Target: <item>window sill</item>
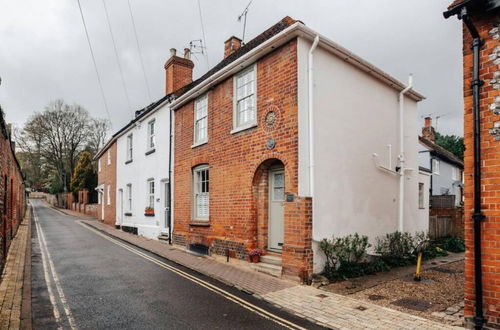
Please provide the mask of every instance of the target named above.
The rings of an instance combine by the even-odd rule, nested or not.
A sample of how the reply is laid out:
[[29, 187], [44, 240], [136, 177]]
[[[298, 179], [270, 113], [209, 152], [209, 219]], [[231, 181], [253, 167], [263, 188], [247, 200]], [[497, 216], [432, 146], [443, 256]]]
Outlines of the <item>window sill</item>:
[[132, 163], [133, 160], [128, 160], [124, 163], [127, 164]]
[[247, 125], [235, 128], [229, 132], [232, 134], [235, 134], [252, 128], [257, 127], [257, 123], [253, 123], [251, 124], [247, 124]]
[[153, 214], [149, 213], [145, 213], [144, 216], [149, 217], [154, 217], [155, 216], [154, 212]]
[[193, 220], [190, 222], [190, 226], [209, 227], [210, 225], [210, 224], [208, 220]]
[[132, 213], [128, 212], [123, 214], [125, 215], [123, 216], [132, 216]]
[[145, 153], [146, 156], [151, 154], [155, 152], [155, 149], [154, 148], [149, 150]]
[[192, 148], [196, 148], [196, 147], [204, 145], [208, 143], [208, 140], [203, 141], [199, 142], [193, 144], [191, 147]]

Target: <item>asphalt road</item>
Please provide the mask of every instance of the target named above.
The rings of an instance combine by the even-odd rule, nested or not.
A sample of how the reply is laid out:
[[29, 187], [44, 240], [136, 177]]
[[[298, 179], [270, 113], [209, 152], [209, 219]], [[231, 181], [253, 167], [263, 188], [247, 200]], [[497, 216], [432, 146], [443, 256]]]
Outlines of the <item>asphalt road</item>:
[[[151, 254], [145, 251], [122, 242], [116, 244], [86, 227], [75, 217], [65, 215], [48, 207], [43, 201], [31, 200], [34, 211], [32, 246], [32, 309], [34, 329], [249, 329], [318, 328], [315, 325], [286, 313], [252, 296]], [[236, 302], [227, 295], [211, 291], [204, 283], [208, 283], [244, 300], [244, 304]], [[177, 269], [195, 277], [187, 278], [176, 273]], [[269, 314], [265, 317], [259, 309], [263, 309]]]

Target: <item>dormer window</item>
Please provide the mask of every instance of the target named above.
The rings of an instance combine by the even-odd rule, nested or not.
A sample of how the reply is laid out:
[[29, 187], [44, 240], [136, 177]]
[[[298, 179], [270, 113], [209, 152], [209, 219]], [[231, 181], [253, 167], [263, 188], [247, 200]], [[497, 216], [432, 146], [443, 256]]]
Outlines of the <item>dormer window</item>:
[[256, 65], [253, 65], [234, 76], [234, 102], [233, 125], [233, 131], [237, 131], [255, 126], [257, 124], [256, 103]]

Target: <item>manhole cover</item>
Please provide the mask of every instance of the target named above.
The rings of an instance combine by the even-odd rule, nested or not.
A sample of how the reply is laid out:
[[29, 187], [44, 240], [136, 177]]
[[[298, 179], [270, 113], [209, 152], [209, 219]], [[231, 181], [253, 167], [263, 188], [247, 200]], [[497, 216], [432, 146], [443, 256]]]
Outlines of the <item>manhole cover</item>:
[[328, 296], [324, 294], [320, 294], [316, 295], [316, 296], [322, 299], [325, 298], [329, 297]]
[[431, 269], [439, 272], [451, 274], [461, 273], [464, 271], [462, 270], [458, 270], [443, 268], [439, 267], [435, 267]]
[[418, 311], [424, 311], [428, 309], [432, 306], [432, 303], [424, 300], [412, 298], [405, 298], [394, 301], [391, 304], [409, 309], [410, 309]]
[[380, 295], [370, 295], [369, 294], [368, 299], [374, 301], [385, 299], [387, 297]]

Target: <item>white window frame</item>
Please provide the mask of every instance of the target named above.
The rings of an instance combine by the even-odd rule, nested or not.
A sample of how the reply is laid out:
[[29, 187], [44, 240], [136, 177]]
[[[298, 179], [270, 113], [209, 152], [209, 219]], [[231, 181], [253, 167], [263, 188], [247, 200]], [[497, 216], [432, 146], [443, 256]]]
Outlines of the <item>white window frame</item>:
[[98, 161], [98, 172], [101, 172], [101, 158], [99, 158]]
[[147, 184], [146, 188], [147, 198], [146, 203], [147, 201], [147, 207], [154, 209], [155, 199], [155, 182], [154, 178], [151, 178], [147, 180]]
[[419, 199], [418, 201], [419, 205], [419, 209], [425, 209], [425, 184], [420, 182], [417, 184], [419, 185], [418, 194]]
[[112, 150], [108, 149], [107, 154], [107, 165], [111, 165], [111, 151]]
[[126, 153], [127, 151], [126, 157], [127, 161], [132, 161], [133, 159], [133, 134], [129, 134], [128, 136], [127, 134], [127, 143], [126, 148], [127, 146]]
[[[257, 65], [253, 64], [236, 74], [233, 78], [233, 129], [230, 133], [235, 133], [249, 128], [257, 126]], [[237, 94], [238, 84], [238, 78], [241, 77], [253, 71], [254, 75], [254, 81], [253, 79], [254, 89], [253, 94], [246, 96], [239, 101]], [[239, 102], [250, 97], [254, 97], [254, 116], [253, 120], [240, 124], [240, 114], [238, 108]]]
[[440, 161], [437, 159], [433, 158], [432, 161], [432, 173], [435, 174], [439, 175], [440, 173]]
[[156, 137], [155, 139], [156, 130], [155, 119], [153, 119], [148, 122], [147, 131], [148, 131], [147, 150], [149, 151], [155, 149], [156, 145]]
[[107, 205], [111, 205], [111, 187], [108, 183], [107, 188], [107, 192], [106, 190], [107, 196]]
[[[193, 214], [193, 220], [200, 221], [209, 221], [210, 205], [209, 186], [209, 165], [200, 165], [193, 168], [193, 175], [192, 180], [193, 192], [192, 196]], [[207, 207], [206, 214], [199, 215], [198, 201], [200, 195], [206, 195]], [[201, 172], [207, 171], [208, 177], [206, 181], [200, 181], [201, 177]], [[204, 183], [207, 186], [203, 187]], [[201, 191], [206, 189], [206, 192]]]
[[[208, 142], [208, 95], [207, 93], [202, 96], [196, 99], [194, 103], [194, 126], [193, 124], [194, 132], [193, 142], [194, 141], [193, 147], [203, 144]], [[205, 124], [204, 131], [204, 138], [200, 138], [200, 134], [198, 134], [198, 125], [203, 123]], [[205, 114], [198, 114], [202, 112], [203, 108], [198, 106], [203, 103], [201, 102], [205, 102], [205, 108], [204, 106]]]
[[457, 167], [452, 167], [452, 180], [454, 181], [458, 181], [458, 172], [459, 172]]
[[127, 211], [131, 212], [132, 210], [132, 184], [130, 183], [126, 185], [127, 201]]

